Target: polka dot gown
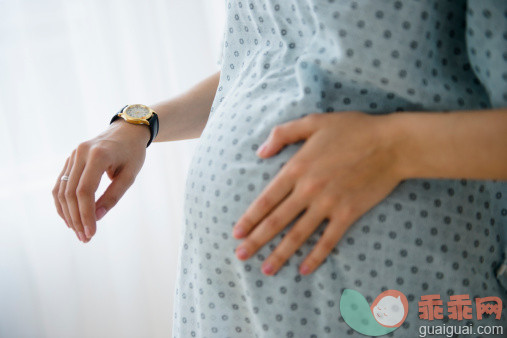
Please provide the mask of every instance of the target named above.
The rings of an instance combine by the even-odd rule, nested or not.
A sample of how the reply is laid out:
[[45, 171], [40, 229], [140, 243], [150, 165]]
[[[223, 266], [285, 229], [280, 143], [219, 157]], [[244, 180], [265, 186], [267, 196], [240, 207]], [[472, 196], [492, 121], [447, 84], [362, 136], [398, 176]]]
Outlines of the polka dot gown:
[[[437, 324], [464, 325], [468, 323], [448, 320], [428, 322], [418, 319], [418, 302], [422, 295], [440, 294], [445, 304], [453, 294], [468, 294], [472, 297], [499, 296], [507, 303], [506, 292], [494, 275], [504, 258], [503, 245], [507, 223], [507, 183], [493, 180], [445, 179], [418, 178], [402, 181], [387, 197], [356, 221], [318, 269], [307, 277], [298, 274], [298, 267], [314, 246], [325, 228], [324, 222], [275, 276], [264, 276], [260, 266], [289, 230], [290, 225], [246, 261], [237, 260], [234, 251], [241, 241], [232, 237], [232, 226], [302, 144], [289, 145], [273, 158], [261, 159], [254, 153], [274, 126], [306, 115], [353, 110], [374, 114], [385, 114], [400, 111], [449, 111], [507, 106], [507, 1], [449, 1], [227, 0], [226, 5], [227, 17], [221, 61], [221, 77], [209, 118], [191, 163], [185, 198], [185, 225], [181, 233], [173, 326], [173, 337], [364, 337], [348, 327], [339, 311], [340, 294], [345, 287], [362, 293], [370, 303], [384, 290], [395, 289], [405, 293], [409, 302], [409, 313], [402, 327], [388, 335], [394, 337], [417, 337], [419, 325]], [[473, 325], [505, 324], [505, 309], [501, 320], [471, 321]]]

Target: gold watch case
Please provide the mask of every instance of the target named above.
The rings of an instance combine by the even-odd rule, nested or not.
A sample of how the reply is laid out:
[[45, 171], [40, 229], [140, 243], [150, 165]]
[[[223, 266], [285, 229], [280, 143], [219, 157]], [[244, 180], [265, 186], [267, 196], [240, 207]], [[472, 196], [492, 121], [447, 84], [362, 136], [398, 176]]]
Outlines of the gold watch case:
[[[126, 106], [118, 115], [126, 121], [130, 123], [137, 124], [144, 124], [149, 126], [150, 124], [148, 120], [155, 112], [149, 107], [145, 105], [141, 104], [132, 104]], [[140, 112], [144, 112], [141, 115]]]

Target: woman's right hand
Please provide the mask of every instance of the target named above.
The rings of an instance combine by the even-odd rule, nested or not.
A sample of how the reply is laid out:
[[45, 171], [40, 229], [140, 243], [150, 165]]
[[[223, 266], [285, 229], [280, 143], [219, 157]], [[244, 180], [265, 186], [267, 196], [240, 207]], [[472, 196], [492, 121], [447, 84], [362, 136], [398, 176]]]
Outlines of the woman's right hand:
[[[96, 232], [96, 220], [100, 220], [119, 200], [133, 183], [145, 160], [147, 143], [150, 137], [150, 131], [146, 126], [130, 124], [122, 119], [118, 119], [109, 126], [109, 128], [94, 138], [79, 144], [67, 159], [63, 168], [52, 191], [57, 212], [64, 220], [69, 228], [73, 229], [80, 240], [86, 244]], [[102, 196], [95, 203], [95, 193], [98, 188], [102, 176], [105, 171], [112, 181]], [[63, 175], [69, 176], [68, 182], [60, 180]]]

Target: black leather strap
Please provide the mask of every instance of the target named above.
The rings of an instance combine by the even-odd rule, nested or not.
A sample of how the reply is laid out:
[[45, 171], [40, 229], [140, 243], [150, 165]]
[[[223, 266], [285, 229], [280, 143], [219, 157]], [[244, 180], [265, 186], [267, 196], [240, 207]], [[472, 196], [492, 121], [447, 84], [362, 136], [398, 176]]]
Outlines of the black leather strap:
[[[151, 117], [147, 120], [149, 123], [150, 134], [150, 138], [148, 142], [146, 147], [148, 147], [155, 138], [157, 135], [159, 130], [159, 126], [158, 115], [154, 112]], [[128, 106], [126, 105], [117, 113], [113, 116], [110, 122], [110, 124], [111, 124], [119, 118], [122, 118], [117, 114], [120, 114], [124, 109], [124, 108]]]
[[126, 105], [120, 109], [112, 118], [110, 122], [110, 124], [111, 124], [119, 118], [120, 118], [119, 114], [129, 105]]
[[155, 113], [153, 113], [151, 117], [148, 119], [146, 120], [150, 123], [149, 128], [150, 126], [150, 132], [151, 136], [149, 141], [147, 145], [147, 147], [150, 145], [153, 140], [157, 135], [159, 130], [159, 124], [158, 115]]

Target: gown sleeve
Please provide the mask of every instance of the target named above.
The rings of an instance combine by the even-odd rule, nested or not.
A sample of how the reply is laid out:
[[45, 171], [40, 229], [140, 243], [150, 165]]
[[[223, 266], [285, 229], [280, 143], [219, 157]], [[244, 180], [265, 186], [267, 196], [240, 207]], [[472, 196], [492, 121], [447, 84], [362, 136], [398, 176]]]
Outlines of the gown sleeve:
[[507, 107], [507, 1], [503, 0], [468, 0], [467, 4], [466, 29], [466, 36], [467, 50], [471, 66], [477, 77], [488, 93], [491, 105], [494, 108]]
[[216, 58], [216, 65], [220, 67], [222, 66], [223, 54], [224, 53], [225, 33], [224, 33], [223, 37], [222, 35], [221, 43], [220, 45], [218, 54]]
[[[467, 4], [466, 27], [466, 35], [467, 51], [471, 66], [476, 76], [486, 90], [492, 108], [498, 108], [507, 107], [507, 0], [468, 0]], [[496, 276], [502, 286], [507, 290], [507, 225], [504, 220], [507, 213], [507, 205], [503, 203], [497, 203], [498, 209], [494, 211], [501, 219], [500, 223], [503, 228], [502, 245], [504, 262], [497, 267]], [[499, 190], [495, 195], [503, 201], [507, 199], [507, 181], [495, 185], [495, 189]]]
[[[221, 69], [222, 65], [224, 50], [224, 45], [226, 42], [226, 32], [227, 22], [225, 22], [223, 27], [220, 45], [218, 53], [216, 57], [216, 65], [220, 67]], [[224, 1], [224, 11], [227, 11], [227, 1]]]

